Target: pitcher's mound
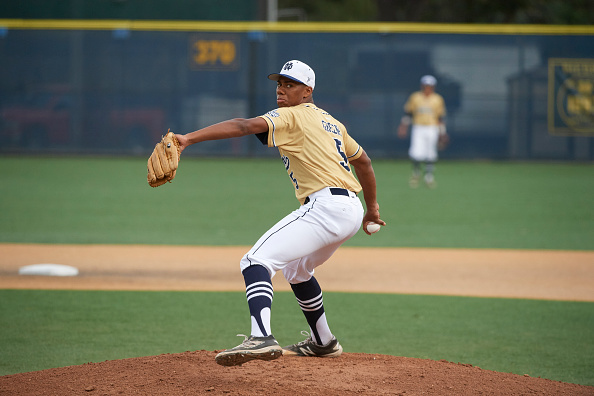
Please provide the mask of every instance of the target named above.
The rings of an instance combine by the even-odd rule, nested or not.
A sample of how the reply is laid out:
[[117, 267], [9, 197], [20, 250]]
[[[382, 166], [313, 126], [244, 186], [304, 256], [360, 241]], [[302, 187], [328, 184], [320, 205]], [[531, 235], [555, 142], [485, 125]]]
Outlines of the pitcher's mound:
[[11, 375], [0, 377], [0, 394], [21, 395], [69, 395], [76, 394], [99, 395], [133, 394], [156, 395], [317, 395], [337, 396], [366, 394], [371, 395], [520, 395], [524, 394], [553, 395], [594, 395], [594, 388], [527, 376], [489, 371], [476, 367], [444, 361], [437, 361], [372, 354], [347, 353], [338, 358], [321, 359], [317, 358], [282, 357], [271, 362], [251, 361], [242, 366], [224, 367], [216, 364], [214, 358], [218, 351], [196, 351], [182, 353], [109, 361]]

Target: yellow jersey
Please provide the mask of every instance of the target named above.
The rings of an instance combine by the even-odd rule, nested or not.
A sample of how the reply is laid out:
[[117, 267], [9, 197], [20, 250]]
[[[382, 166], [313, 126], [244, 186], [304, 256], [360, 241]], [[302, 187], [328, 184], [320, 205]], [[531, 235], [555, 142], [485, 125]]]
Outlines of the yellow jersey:
[[356, 141], [348, 135], [347, 131], [343, 124], [333, 118], [330, 114], [311, 103], [303, 103], [297, 106], [277, 108], [261, 116], [268, 124], [268, 132], [267, 143], [268, 147], [277, 147], [288, 174], [295, 188], [296, 197], [302, 204], [309, 195], [326, 187], [339, 187], [358, 193], [362, 189], [351, 169], [349, 161], [359, 158], [362, 153], [362, 149]]
[[445, 103], [442, 96], [434, 92], [427, 96], [423, 92], [419, 91], [411, 94], [404, 106], [405, 113], [412, 114], [413, 119], [412, 122], [417, 125], [438, 125], [440, 118], [445, 117], [446, 113]]

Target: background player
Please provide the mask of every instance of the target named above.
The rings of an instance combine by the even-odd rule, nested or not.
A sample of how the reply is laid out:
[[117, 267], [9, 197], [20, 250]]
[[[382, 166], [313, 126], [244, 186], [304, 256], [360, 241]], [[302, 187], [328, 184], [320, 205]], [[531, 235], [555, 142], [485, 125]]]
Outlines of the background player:
[[[314, 275], [314, 269], [325, 262], [341, 244], [353, 236], [362, 224], [365, 231], [369, 222], [386, 225], [380, 218], [376, 194], [376, 180], [370, 159], [362, 148], [348, 133], [344, 125], [313, 103], [313, 92], [315, 85], [315, 72], [303, 62], [293, 60], [284, 64], [280, 72], [269, 75], [269, 79], [277, 81], [276, 95], [278, 108], [256, 118], [228, 120], [184, 135], [177, 135], [182, 150], [189, 145], [205, 141], [255, 134], [263, 144], [277, 148], [301, 206], [281, 220], [263, 235], [242, 259], [240, 265], [245, 282], [247, 299], [251, 317], [251, 334], [238, 346], [219, 353], [215, 360], [222, 365], [239, 365], [253, 359], [272, 360], [283, 354], [301, 356], [336, 357], [342, 353], [342, 347], [329, 328], [323, 304], [322, 291]], [[310, 327], [308, 338], [300, 343], [281, 348], [271, 333], [271, 307], [273, 296], [272, 277], [280, 270], [289, 283]], [[361, 202], [356, 194], [363, 190], [366, 207], [365, 215]], [[354, 167], [357, 178], [353, 175], [350, 164]]]
[[438, 158], [438, 142], [440, 134], [447, 139], [445, 123], [446, 110], [444, 101], [442, 96], [434, 92], [437, 81], [432, 75], [425, 75], [420, 80], [421, 90], [411, 94], [404, 106], [405, 114], [402, 118], [398, 131], [398, 136], [406, 139], [409, 126], [412, 122], [409, 156], [412, 161], [413, 169], [409, 183], [412, 188], [417, 188], [422, 173], [421, 164], [425, 164], [424, 181], [428, 187], [435, 187], [434, 168]]

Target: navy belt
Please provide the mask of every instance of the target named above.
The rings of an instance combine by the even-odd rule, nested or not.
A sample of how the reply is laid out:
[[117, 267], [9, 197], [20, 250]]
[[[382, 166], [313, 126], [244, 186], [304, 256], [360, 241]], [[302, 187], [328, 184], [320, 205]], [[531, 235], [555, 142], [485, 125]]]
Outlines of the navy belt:
[[[349, 191], [345, 189], [341, 188], [330, 188], [329, 190], [332, 195], [339, 195], [350, 196]], [[310, 202], [310, 198], [308, 196], [303, 203], [306, 204]]]

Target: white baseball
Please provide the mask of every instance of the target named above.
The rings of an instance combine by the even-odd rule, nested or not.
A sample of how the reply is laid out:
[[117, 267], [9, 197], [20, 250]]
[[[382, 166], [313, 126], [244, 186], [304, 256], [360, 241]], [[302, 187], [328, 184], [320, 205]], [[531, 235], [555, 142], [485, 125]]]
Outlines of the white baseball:
[[381, 227], [380, 225], [373, 222], [369, 222], [366, 228], [369, 233], [375, 233], [379, 231]]

